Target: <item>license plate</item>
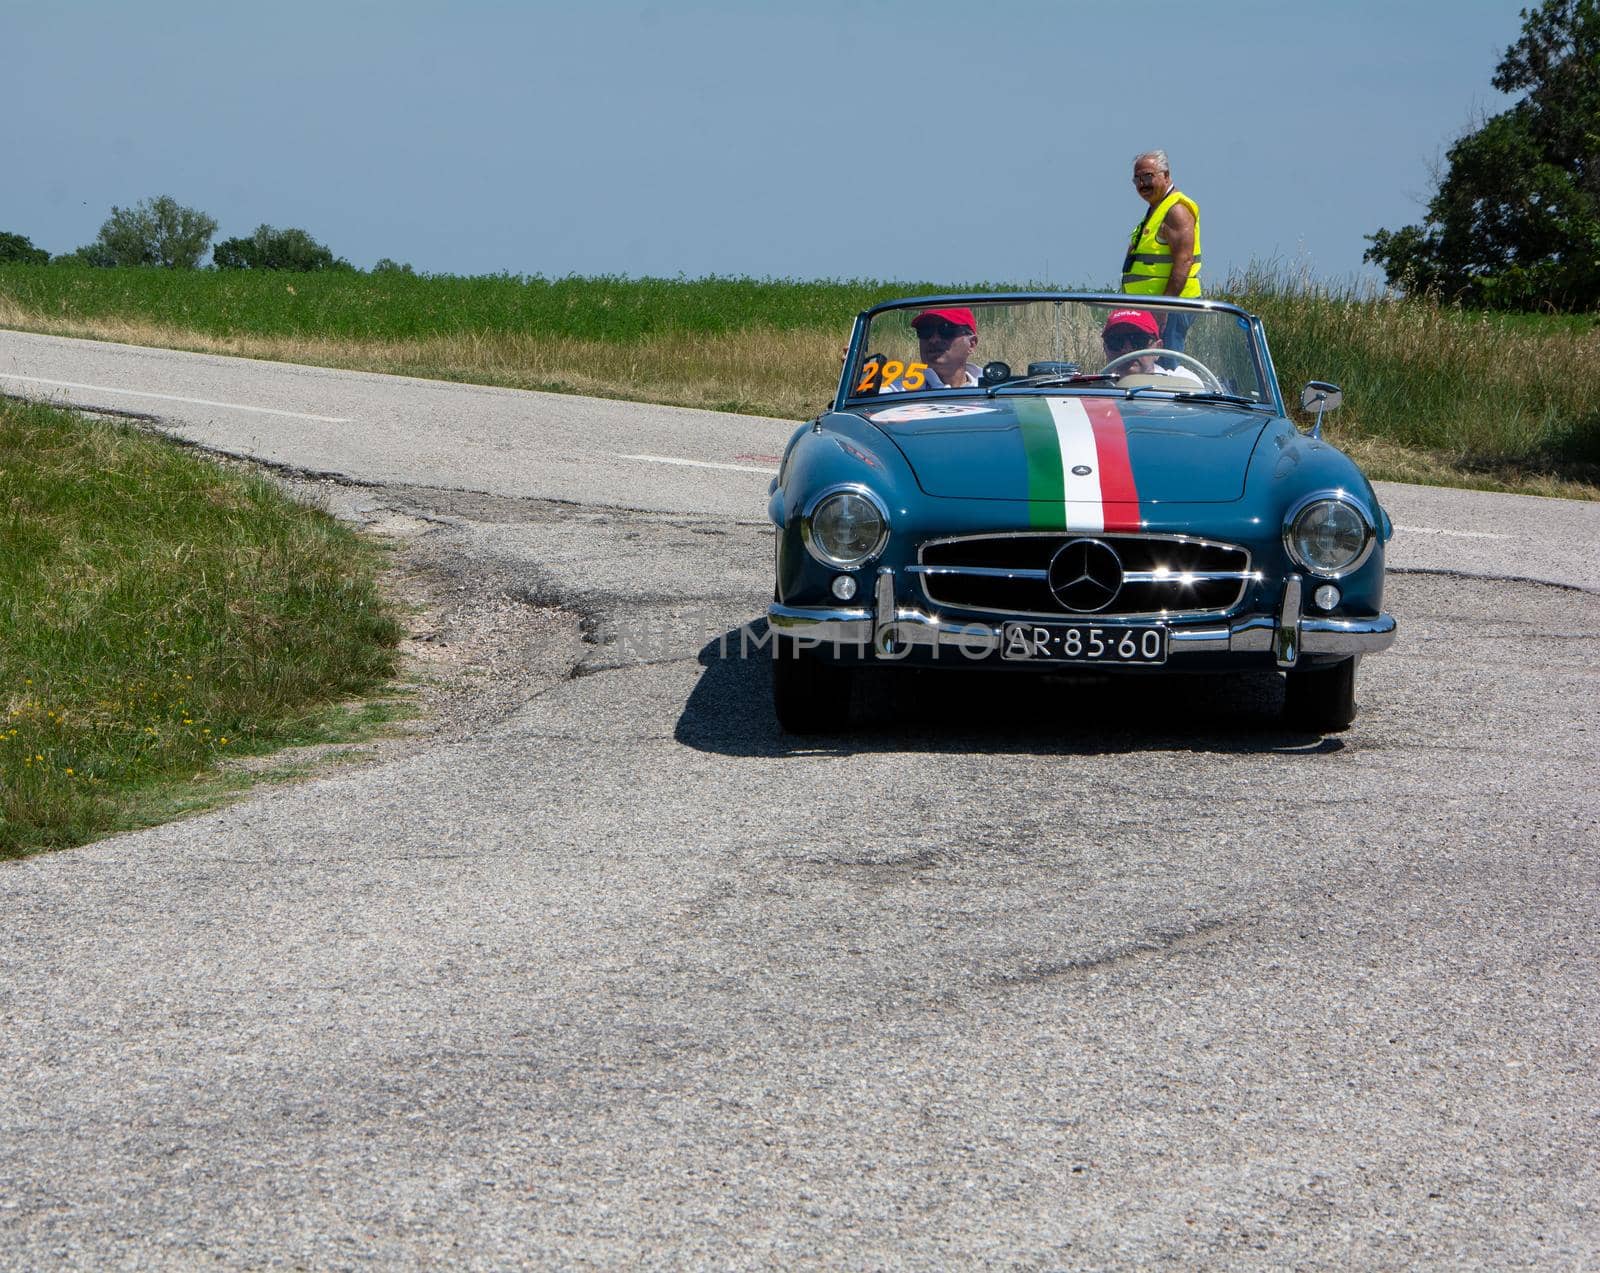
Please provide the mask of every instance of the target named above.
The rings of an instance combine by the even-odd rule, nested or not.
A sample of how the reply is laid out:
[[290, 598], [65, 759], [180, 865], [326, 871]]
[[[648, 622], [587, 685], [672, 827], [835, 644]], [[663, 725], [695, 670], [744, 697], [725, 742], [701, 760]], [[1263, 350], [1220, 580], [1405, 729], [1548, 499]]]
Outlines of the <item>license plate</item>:
[[1145, 665], [1163, 665], [1167, 657], [1167, 630], [1161, 626], [1121, 626], [1073, 625], [1009, 622], [1003, 625], [1001, 651], [1003, 659], [1035, 662]]

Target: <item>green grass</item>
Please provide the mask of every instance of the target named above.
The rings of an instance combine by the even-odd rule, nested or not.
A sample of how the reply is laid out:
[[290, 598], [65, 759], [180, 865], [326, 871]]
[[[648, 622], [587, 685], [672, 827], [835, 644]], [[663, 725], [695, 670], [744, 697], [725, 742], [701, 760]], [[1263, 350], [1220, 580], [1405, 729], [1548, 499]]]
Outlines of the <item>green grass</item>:
[[[831, 398], [840, 348], [855, 313], [880, 299], [958, 289], [959, 285], [859, 280], [666, 279], [412, 276], [345, 271], [316, 274], [120, 269], [0, 265], [0, 325], [354, 368], [804, 418]], [[1590, 388], [1600, 361], [1600, 318], [1594, 315], [1481, 315], [1416, 300], [1393, 300], [1355, 289], [1321, 289], [1270, 264], [1226, 281], [1216, 293], [1264, 317], [1281, 381], [1291, 399], [1307, 378], [1334, 379], [1345, 388], [1345, 407], [1328, 420], [1328, 436], [1355, 454], [1375, 477], [1600, 498], [1600, 408]], [[1005, 290], [1005, 284], [984, 283], [971, 290]]]
[[925, 283], [760, 280], [748, 278], [660, 279], [492, 276], [464, 277], [334, 271], [306, 274], [0, 265], [0, 291], [25, 309], [44, 315], [149, 320], [213, 336], [314, 337], [331, 340], [400, 341], [475, 333], [546, 331], [581, 340], [628, 342], [662, 331], [713, 334], [758, 326], [783, 330], [847, 328], [854, 313], [882, 299], [948, 289]]
[[295, 504], [264, 480], [234, 473], [165, 441], [38, 406], [0, 400], [0, 784], [0, 858], [79, 843], [113, 831], [151, 823], [210, 800], [245, 780], [216, 770], [223, 758], [349, 736], [370, 722], [338, 705], [380, 685], [395, 672], [400, 625], [375, 585], [376, 551], [324, 513]]
[[1600, 322], [1593, 316], [1506, 316], [1475, 313], [1418, 301], [1398, 301], [1369, 294], [1284, 287], [1279, 279], [1257, 277], [1244, 280], [1236, 299], [1264, 320], [1281, 383], [1290, 398], [1308, 378], [1333, 379], [1344, 387], [1346, 406], [1329, 418], [1330, 436], [1337, 442], [1368, 442], [1446, 462], [1469, 484], [1524, 489], [1541, 478], [1593, 487], [1600, 482], [1600, 403], [1593, 391], [1600, 348]]

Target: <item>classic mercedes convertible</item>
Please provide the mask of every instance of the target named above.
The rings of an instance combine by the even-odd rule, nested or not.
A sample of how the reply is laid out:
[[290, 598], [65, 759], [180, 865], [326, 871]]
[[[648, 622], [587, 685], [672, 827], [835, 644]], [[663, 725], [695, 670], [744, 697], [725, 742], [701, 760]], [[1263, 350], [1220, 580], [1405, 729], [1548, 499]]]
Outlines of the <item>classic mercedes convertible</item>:
[[1322, 413], [1340, 404], [1338, 386], [1312, 380], [1299, 400], [1316, 418], [1308, 432], [1289, 421], [1259, 318], [1216, 301], [1053, 293], [922, 297], [879, 305], [857, 316], [833, 407], [794, 432], [771, 488], [769, 515], [777, 527], [775, 599], [769, 610], [775, 711], [783, 728], [800, 734], [841, 730], [849, 724], [853, 677], [887, 666], [980, 667], [1012, 672], [1129, 675], [1281, 670], [1287, 723], [1310, 732], [1342, 731], [1353, 719], [1359, 658], [1391, 645], [1397, 624], [1383, 609], [1384, 550], [1393, 526], [1357, 465], [1321, 437]]

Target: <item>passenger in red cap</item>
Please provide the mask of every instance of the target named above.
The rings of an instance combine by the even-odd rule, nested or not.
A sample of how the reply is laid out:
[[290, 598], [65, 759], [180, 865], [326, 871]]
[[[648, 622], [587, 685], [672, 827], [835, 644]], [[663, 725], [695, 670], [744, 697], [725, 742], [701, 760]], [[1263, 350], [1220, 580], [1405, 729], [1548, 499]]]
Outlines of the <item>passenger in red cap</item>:
[[[976, 318], [971, 308], [964, 307], [926, 309], [911, 321], [919, 342], [919, 360], [927, 365], [922, 389], [977, 388], [982, 370], [969, 360], [978, 343]], [[905, 392], [906, 388], [902, 381], [884, 385], [880, 392]]]
[[1150, 352], [1139, 358], [1127, 358], [1128, 354], [1137, 351], [1159, 351], [1163, 346], [1160, 325], [1154, 315], [1144, 310], [1124, 309], [1111, 312], [1102, 328], [1102, 343], [1108, 360], [1107, 367], [1119, 376], [1138, 374], [1154, 374], [1201, 384], [1200, 376], [1183, 366], [1164, 367], [1158, 363], [1159, 353]]

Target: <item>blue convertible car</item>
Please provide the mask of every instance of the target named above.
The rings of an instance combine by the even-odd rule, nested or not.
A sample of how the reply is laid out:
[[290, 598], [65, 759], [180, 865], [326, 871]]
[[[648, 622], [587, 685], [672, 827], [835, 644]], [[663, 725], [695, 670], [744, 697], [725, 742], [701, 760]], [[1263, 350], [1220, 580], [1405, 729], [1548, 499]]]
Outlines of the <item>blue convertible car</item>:
[[1282, 670], [1288, 723], [1310, 731], [1340, 731], [1353, 719], [1359, 657], [1391, 645], [1396, 622], [1381, 608], [1390, 520], [1355, 463], [1320, 437], [1321, 411], [1339, 405], [1338, 386], [1311, 381], [1299, 404], [1317, 414], [1309, 434], [1290, 422], [1258, 318], [1219, 302], [1055, 293], [926, 297], [879, 305], [857, 317], [834, 406], [792, 435], [772, 486], [769, 514], [776, 526], [776, 589], [770, 612], [775, 710], [784, 729], [808, 734], [847, 726], [853, 678], [892, 665], [1135, 675]]

